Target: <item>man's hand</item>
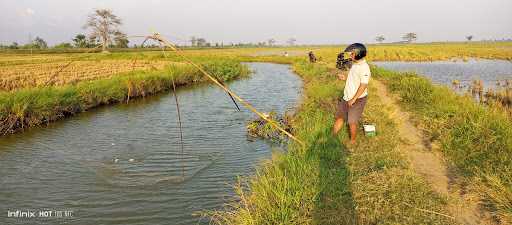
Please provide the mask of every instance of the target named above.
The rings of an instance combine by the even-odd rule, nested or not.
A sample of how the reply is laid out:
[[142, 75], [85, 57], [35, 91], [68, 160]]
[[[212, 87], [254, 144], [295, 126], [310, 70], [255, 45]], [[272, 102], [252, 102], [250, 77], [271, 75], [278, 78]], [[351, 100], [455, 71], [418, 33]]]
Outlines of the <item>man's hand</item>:
[[355, 102], [357, 99], [355, 98], [352, 99], [348, 101], [348, 106], [351, 107], [352, 107], [352, 106]]
[[346, 72], [344, 71], [341, 72], [336, 75], [338, 75], [338, 79], [342, 80], [346, 80]]

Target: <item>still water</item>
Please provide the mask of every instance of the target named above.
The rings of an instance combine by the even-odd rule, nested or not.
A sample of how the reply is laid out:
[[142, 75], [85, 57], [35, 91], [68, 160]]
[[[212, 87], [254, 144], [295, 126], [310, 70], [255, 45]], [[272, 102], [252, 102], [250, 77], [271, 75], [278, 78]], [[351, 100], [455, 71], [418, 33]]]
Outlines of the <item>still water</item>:
[[[227, 201], [233, 198], [233, 185], [238, 175], [249, 176], [260, 161], [270, 157], [272, 148], [267, 142], [260, 140], [251, 141], [247, 140], [245, 124], [255, 116], [244, 108], [239, 113], [228, 96], [216, 86], [199, 85], [178, 89], [178, 95], [182, 116], [185, 153], [181, 153], [175, 103], [172, 94], [165, 94], [132, 101], [131, 103], [99, 108], [40, 128], [34, 128], [26, 132], [0, 138], [0, 224], [202, 224], [207, 224], [209, 220], [194, 215], [203, 210], [219, 209]], [[284, 65], [252, 63], [248, 64], [255, 73], [249, 78], [228, 83], [230, 88], [262, 111], [274, 110], [281, 112], [292, 109], [299, 103], [302, 86], [301, 80]], [[8, 218], [8, 212], [17, 210], [36, 212], [43, 210], [72, 211], [72, 215], [65, 218]]]
[[372, 62], [376, 65], [388, 69], [403, 72], [414, 72], [430, 79], [435, 83], [440, 84], [451, 85], [453, 80], [459, 80], [463, 87], [467, 87], [474, 80], [482, 80], [485, 88], [495, 88], [498, 81], [512, 80], [512, 61], [496, 60], [473, 59], [466, 62], [460, 61], [445, 61], [423, 62]]

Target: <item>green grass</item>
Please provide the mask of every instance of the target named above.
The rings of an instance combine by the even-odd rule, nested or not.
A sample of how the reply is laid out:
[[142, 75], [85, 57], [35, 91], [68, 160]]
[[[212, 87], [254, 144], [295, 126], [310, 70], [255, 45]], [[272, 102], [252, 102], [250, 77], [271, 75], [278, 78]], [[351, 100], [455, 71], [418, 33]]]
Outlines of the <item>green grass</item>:
[[[241, 179], [241, 183], [235, 187], [239, 196], [224, 210], [211, 213], [213, 222], [224, 224], [446, 224], [454, 222], [444, 217], [424, 210], [446, 214], [447, 199], [435, 193], [423, 179], [412, 171], [409, 164], [398, 146], [400, 140], [396, 126], [374, 92], [370, 90], [370, 99], [364, 115], [365, 119], [377, 125], [379, 134], [371, 139], [361, 136], [355, 153], [347, 155], [341, 140], [347, 138], [347, 131], [343, 130], [338, 138], [331, 137], [331, 130], [336, 98], [342, 94], [342, 83], [335, 79], [323, 62], [333, 62], [342, 46], [328, 46], [314, 51], [323, 59], [322, 63], [311, 65], [305, 61], [305, 56], [296, 57], [266, 56], [254, 57], [250, 55], [266, 49], [192, 50], [184, 52], [196, 62], [206, 64], [207, 69], [224, 80], [232, 79], [248, 70], [238, 62], [268, 62], [292, 64], [294, 69], [304, 81], [304, 99], [293, 122], [293, 133], [306, 142], [306, 148], [291, 143], [286, 154], [277, 153], [257, 170], [256, 176]], [[429, 81], [414, 75], [403, 76], [396, 73], [374, 68], [373, 72], [377, 78], [385, 81], [392, 91], [400, 95], [404, 106], [414, 113], [415, 117], [428, 132], [432, 139], [440, 142], [445, 156], [474, 184], [472, 188], [486, 198], [494, 212], [504, 221], [510, 220], [512, 196], [511, 161], [511, 122], [504, 113], [475, 104], [470, 98], [458, 96], [448, 89], [432, 85]], [[180, 86], [205, 80], [194, 68], [186, 66], [174, 66], [164, 73], [160, 71], [136, 72], [124, 74], [108, 79], [55, 87], [25, 89], [10, 93], [0, 93], [0, 132], [9, 132], [25, 127], [43, 124], [100, 105], [126, 101], [130, 98], [144, 96], [169, 89], [172, 77]], [[440, 60], [455, 57], [471, 57], [512, 59], [511, 44], [457, 43], [447, 44], [371, 45], [369, 60]], [[168, 52], [166, 58], [160, 52], [96, 54], [86, 60], [111, 59], [132, 59], [136, 57], [159, 60], [182, 61], [177, 55]], [[0, 66], [17, 64], [59, 61], [63, 58], [53, 57], [18, 61], [5, 57]], [[64, 57], [80, 57], [80, 54], [71, 54]], [[297, 50], [310, 50], [305, 47]]]
[[[195, 68], [189, 65], [172, 65], [164, 70], [143, 72], [139, 71], [122, 74], [106, 79], [83, 82], [73, 85], [43, 87], [22, 89], [14, 92], [0, 92], [0, 134], [11, 133], [29, 127], [44, 124], [97, 106], [127, 101], [131, 98], [147, 96], [170, 89], [172, 85], [172, 79], [179, 86], [206, 81], [204, 76]], [[247, 67], [235, 61], [221, 60], [205, 62], [203, 67], [219, 79], [224, 81], [233, 79], [239, 76], [247, 75], [249, 71]]]
[[209, 213], [214, 223], [221, 224], [451, 224], [451, 220], [445, 217], [420, 211], [425, 209], [445, 214], [446, 199], [436, 194], [422, 178], [411, 170], [407, 161], [397, 148], [399, 139], [395, 125], [375, 96], [371, 95], [365, 118], [375, 123], [381, 129], [378, 136], [373, 138], [360, 137], [360, 143], [355, 153], [348, 155], [341, 140], [347, 138], [347, 130], [342, 131], [339, 137], [332, 137], [332, 125], [334, 121], [335, 100], [341, 95], [343, 84], [330, 73], [330, 68], [320, 65], [314, 65], [299, 60], [294, 62], [293, 68], [304, 80], [304, 100], [298, 111], [293, 124], [295, 134], [307, 144], [305, 148], [292, 143], [285, 154], [276, 153], [271, 160], [258, 167], [256, 175], [243, 180], [242, 185], [237, 186], [238, 199], [227, 206], [225, 210]]
[[373, 68], [373, 73], [385, 81], [392, 91], [400, 95], [402, 104], [409, 110], [413, 112], [420, 125], [427, 130], [432, 140], [441, 144], [442, 151], [449, 161], [472, 185], [473, 190], [483, 196], [491, 210], [496, 212], [498, 219], [502, 220], [504, 224], [512, 222], [512, 122], [506, 112], [496, 109], [491, 106], [486, 106], [475, 103], [469, 96], [459, 96], [446, 87], [436, 86], [426, 79], [413, 74], [402, 74], [378, 68]]

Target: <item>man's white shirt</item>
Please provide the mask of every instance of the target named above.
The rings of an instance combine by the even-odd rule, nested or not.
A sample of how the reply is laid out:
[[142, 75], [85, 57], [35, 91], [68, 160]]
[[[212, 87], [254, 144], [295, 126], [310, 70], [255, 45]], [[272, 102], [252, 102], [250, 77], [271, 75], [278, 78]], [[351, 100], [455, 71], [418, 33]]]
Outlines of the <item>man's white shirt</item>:
[[[362, 84], [368, 84], [371, 74], [370, 68], [365, 59], [363, 59], [354, 63], [349, 71], [346, 82], [345, 86], [343, 100], [347, 101], [351, 100], [355, 95], [361, 83]], [[368, 95], [368, 88], [366, 88], [364, 92], [358, 97], [360, 98], [364, 97]]]

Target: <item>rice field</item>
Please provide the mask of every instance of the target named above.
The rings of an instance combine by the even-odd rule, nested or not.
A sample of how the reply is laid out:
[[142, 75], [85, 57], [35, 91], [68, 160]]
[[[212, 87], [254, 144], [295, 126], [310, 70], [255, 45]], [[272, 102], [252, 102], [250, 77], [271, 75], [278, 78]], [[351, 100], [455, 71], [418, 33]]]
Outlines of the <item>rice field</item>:
[[[342, 93], [342, 85], [336, 81], [333, 71], [337, 53], [345, 46], [300, 46], [291, 48], [257, 48], [188, 50], [183, 53], [222, 80], [229, 80], [250, 73], [240, 62], [269, 62], [291, 64], [293, 69], [304, 81], [304, 100], [291, 124], [291, 131], [306, 142], [306, 149], [291, 143], [287, 154], [277, 154], [258, 169], [257, 174], [236, 185], [238, 198], [224, 210], [209, 213], [214, 223], [225, 224], [375, 224], [380, 222], [392, 224], [449, 224], [454, 222], [444, 217], [416, 210], [429, 209], [443, 214], [451, 200], [434, 192], [422, 177], [412, 171], [409, 164], [397, 147], [401, 140], [396, 134], [396, 125], [383, 109], [387, 107], [377, 102], [371, 102], [365, 116], [377, 123], [384, 133], [374, 139], [362, 139], [363, 154], [350, 156], [345, 153], [343, 143], [330, 135], [335, 100]], [[81, 53], [20, 55], [11, 53], [0, 56], [0, 133], [5, 134], [20, 131], [27, 127], [44, 125], [52, 121], [102, 105], [126, 102], [133, 98], [158, 93], [169, 89], [174, 81], [180, 86], [205, 81], [200, 72], [183, 63], [183, 59], [171, 52], [131, 52], [107, 54], [85, 54]], [[451, 89], [438, 87], [415, 75], [402, 76], [397, 73], [375, 69], [376, 78], [387, 83], [393, 92], [401, 96], [403, 105], [417, 116], [419, 122], [432, 138], [442, 143], [442, 153], [467, 181], [474, 182], [470, 190], [479, 193], [499, 221], [510, 222], [512, 208], [507, 200], [511, 198], [510, 181], [511, 138], [512, 126], [509, 119], [503, 113], [481, 106], [467, 98], [455, 95]], [[368, 61], [428, 61], [479, 58], [512, 60], [512, 43], [443, 43], [396, 45], [369, 45]], [[306, 53], [312, 50], [320, 61], [313, 65], [306, 61]], [[44, 87], [53, 75], [70, 62], [74, 61], [63, 69], [48, 86]], [[293, 53], [286, 57], [284, 51]], [[501, 98], [490, 95], [486, 98]]]
[[50, 82], [55, 85], [73, 84], [82, 81], [84, 81], [108, 78], [117, 74], [138, 70], [144, 71], [151, 70], [160, 70], [171, 63], [164, 61], [134, 60], [87, 60], [74, 62], [61, 60], [61, 62], [37, 63], [21, 64], [9, 66], [0, 66], [0, 91], [10, 91], [22, 88], [43, 86]]

